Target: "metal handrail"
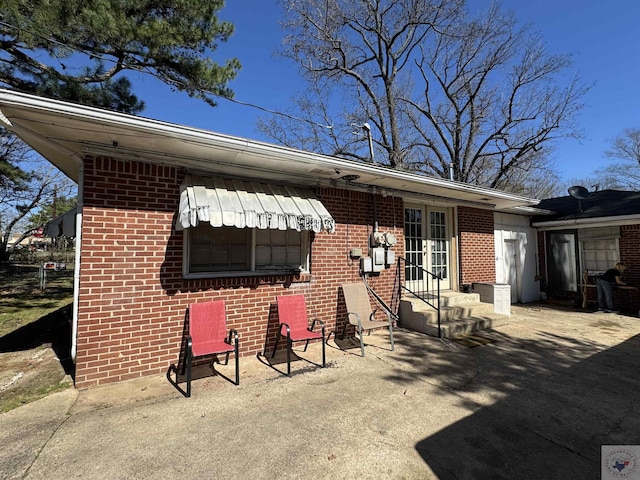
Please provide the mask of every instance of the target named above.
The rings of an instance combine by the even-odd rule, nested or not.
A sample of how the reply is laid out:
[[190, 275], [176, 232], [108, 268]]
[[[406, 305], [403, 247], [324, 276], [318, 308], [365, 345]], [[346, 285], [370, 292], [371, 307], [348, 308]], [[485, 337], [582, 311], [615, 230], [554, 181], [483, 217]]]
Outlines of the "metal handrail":
[[397, 313], [389, 306], [383, 300], [372, 287], [368, 284], [366, 275], [362, 278], [367, 289], [387, 314], [394, 318], [394, 320], [398, 321], [399, 317]]
[[[442, 337], [441, 326], [440, 291], [440, 282], [441, 278], [437, 275], [410, 261], [403, 257], [398, 257], [396, 275], [396, 285], [397, 291], [396, 300], [399, 304], [403, 290], [414, 296], [433, 308], [437, 311], [438, 337]], [[410, 282], [419, 284], [419, 288], [415, 291], [407, 287], [407, 278]], [[404, 268], [404, 277], [402, 274]], [[402, 281], [403, 277], [405, 281]]]

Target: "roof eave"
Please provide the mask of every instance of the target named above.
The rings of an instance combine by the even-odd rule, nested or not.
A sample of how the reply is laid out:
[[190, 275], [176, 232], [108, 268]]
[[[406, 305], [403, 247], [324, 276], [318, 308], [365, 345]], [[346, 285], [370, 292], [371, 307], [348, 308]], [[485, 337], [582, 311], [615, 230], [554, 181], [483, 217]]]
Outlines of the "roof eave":
[[621, 225], [631, 225], [640, 223], [640, 214], [633, 214], [635, 215], [630, 215], [611, 217], [582, 218], [536, 222], [532, 222], [532, 226], [543, 230], [553, 230], [571, 228], [578, 228], [601, 227]]
[[[31, 95], [0, 88], [0, 121], [4, 117], [7, 127], [21, 137], [73, 179], [77, 181], [82, 156], [94, 154], [139, 158], [149, 162], [182, 166], [190, 170], [214, 173], [245, 173], [249, 169], [266, 180], [280, 173], [307, 184], [342, 186], [346, 188], [376, 188], [441, 198], [447, 198], [482, 207], [508, 211], [518, 208], [536, 205], [538, 200], [488, 188], [395, 170], [376, 165], [360, 163], [333, 157], [212, 132], [205, 130]], [[358, 181], [348, 183], [342, 179], [347, 175], [359, 175]], [[91, 124], [94, 130], [90, 137], [85, 134]], [[71, 124], [81, 125], [85, 128], [70, 128]], [[54, 131], [56, 135], [47, 134]]]

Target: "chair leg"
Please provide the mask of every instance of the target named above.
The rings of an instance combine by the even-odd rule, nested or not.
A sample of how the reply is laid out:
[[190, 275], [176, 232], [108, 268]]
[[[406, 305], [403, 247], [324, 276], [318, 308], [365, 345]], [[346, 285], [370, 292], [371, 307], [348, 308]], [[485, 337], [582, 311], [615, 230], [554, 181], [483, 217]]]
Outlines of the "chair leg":
[[309, 340], [306, 340], [304, 349], [302, 350], [305, 352], [307, 351], [308, 343], [309, 345]]
[[291, 354], [292, 344], [290, 336], [288, 336], [287, 339], [287, 376], [290, 376], [291, 370]]
[[187, 351], [186, 360], [185, 358], [186, 366], [186, 381], [187, 385], [186, 396], [188, 399], [191, 395], [191, 389], [192, 369], [191, 371], [192, 363], [192, 355], [191, 351]]
[[237, 340], [236, 339], [235, 350], [235, 365], [236, 383], [235, 381], [236, 386], [239, 386], [239, 372], [240, 374], [239, 367], [239, 348]]
[[325, 327], [322, 327], [322, 367], [324, 368], [326, 364], [325, 345], [324, 336], [325, 338]]
[[365, 351], [363, 335], [363, 331], [361, 329], [359, 332], [359, 336], [361, 348], [361, 356], [364, 357], [365, 355]]
[[391, 342], [391, 350], [393, 353], [393, 347], [394, 349], [393, 342], [393, 323], [391, 320], [391, 315], [387, 314], [387, 322], [389, 322], [389, 338]]

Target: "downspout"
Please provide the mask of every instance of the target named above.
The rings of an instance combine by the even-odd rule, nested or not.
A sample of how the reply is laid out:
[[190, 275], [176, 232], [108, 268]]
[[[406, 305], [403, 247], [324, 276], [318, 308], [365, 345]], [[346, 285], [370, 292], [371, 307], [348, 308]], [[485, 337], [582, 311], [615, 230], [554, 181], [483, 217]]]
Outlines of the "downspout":
[[457, 206], [452, 209], [452, 216], [453, 238], [453, 242], [455, 242], [455, 259], [451, 259], [452, 262], [455, 262], [456, 273], [457, 291], [464, 291], [464, 285], [462, 276], [461, 265], [461, 251], [459, 239], [458, 211]]
[[373, 217], [374, 222], [373, 229], [374, 233], [378, 233], [378, 224], [377, 203], [377, 196], [375, 190], [374, 188], [371, 194], [372, 195], [373, 209]]
[[76, 232], [75, 255], [74, 268], [73, 291], [73, 309], [71, 339], [71, 358], [74, 364], [76, 363], [77, 343], [77, 334], [79, 306], [80, 267], [81, 257], [82, 233], [82, 218], [83, 194], [84, 161], [79, 165], [78, 178], [78, 195], [76, 219]]

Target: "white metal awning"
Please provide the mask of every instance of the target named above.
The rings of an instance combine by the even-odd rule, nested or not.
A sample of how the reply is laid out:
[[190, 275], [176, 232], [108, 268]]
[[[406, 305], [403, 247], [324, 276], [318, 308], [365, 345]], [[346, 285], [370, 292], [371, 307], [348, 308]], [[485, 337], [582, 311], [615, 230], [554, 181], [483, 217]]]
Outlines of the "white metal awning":
[[224, 179], [220, 177], [207, 177], [187, 175], [181, 187], [179, 214], [177, 225], [178, 230], [196, 226], [201, 222], [208, 222], [214, 227], [230, 226], [230, 227], [286, 230], [291, 229], [299, 231], [308, 230], [319, 232], [323, 230], [335, 232], [335, 221], [324, 206], [309, 189], [275, 185], [269, 183]]

